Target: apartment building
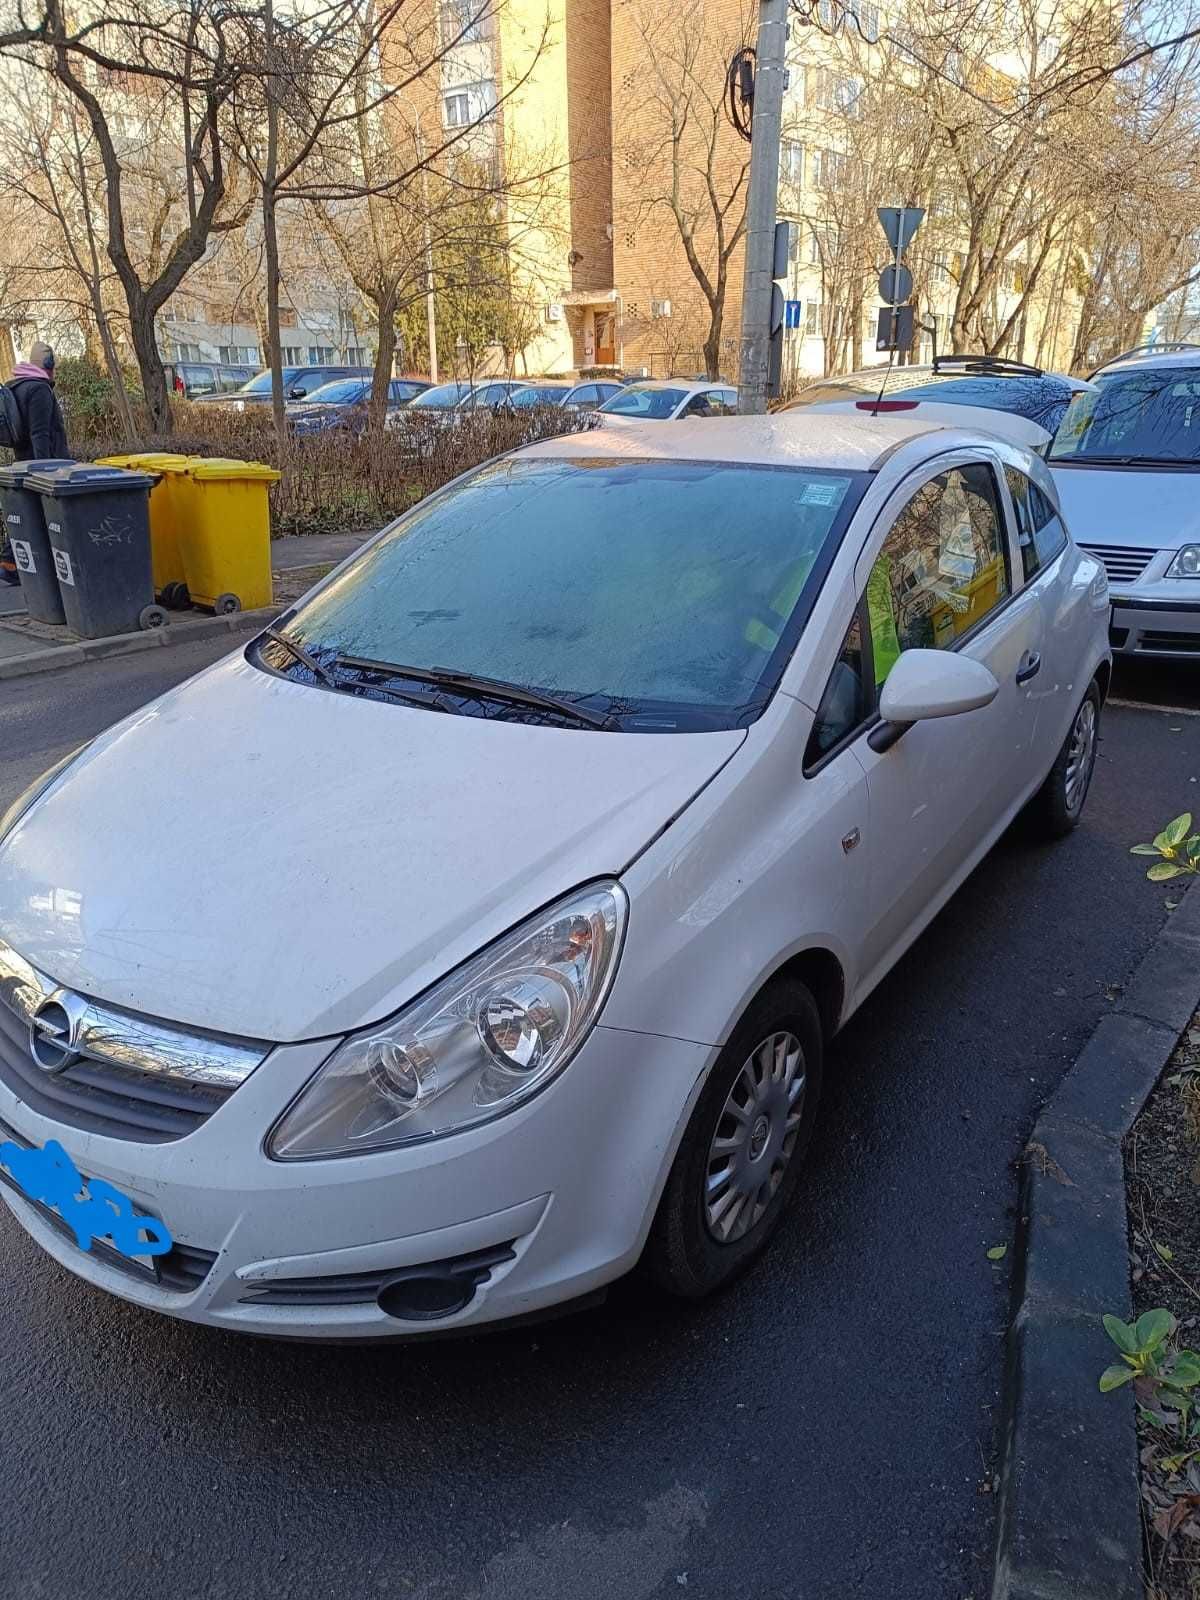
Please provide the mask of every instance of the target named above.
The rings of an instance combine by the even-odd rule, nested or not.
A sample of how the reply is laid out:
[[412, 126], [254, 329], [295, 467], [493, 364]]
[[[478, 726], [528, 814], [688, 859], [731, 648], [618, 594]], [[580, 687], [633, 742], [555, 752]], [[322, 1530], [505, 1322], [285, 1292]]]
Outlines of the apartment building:
[[[753, 41], [754, 0], [550, 0], [546, 35], [547, 0], [497, 0], [497, 11], [443, 65], [441, 113], [446, 128], [496, 107], [497, 137], [510, 147], [541, 148], [548, 166], [561, 168], [560, 192], [533, 228], [516, 212], [513, 278], [523, 281], [538, 318], [522, 364], [531, 373], [607, 367], [657, 376], [701, 372], [709, 345], [724, 376], [736, 377], [741, 312], [742, 246], [733, 244], [748, 175], [749, 149], [725, 119], [721, 104], [725, 66], [740, 43]], [[884, 239], [862, 236], [863, 197], [848, 198], [854, 101], [862, 87], [836, 37], [792, 19], [780, 168], [779, 215], [794, 223], [786, 294], [793, 304], [785, 337], [785, 373], [798, 377], [876, 360], [874, 272], [887, 259]], [[961, 245], [953, 215], [934, 215], [912, 249], [921, 315], [933, 331], [920, 334], [919, 357], [947, 348]], [[1061, 365], [1071, 346], [1078, 306], [1063, 261], [1042, 273], [1046, 289], [1026, 310], [1020, 330], [1026, 357]], [[861, 52], [886, 26], [875, 0], [820, 0], [823, 25], [851, 13]], [[994, 313], [1003, 319], [1019, 302], [1025, 266], [1015, 258], [1006, 266]], [[869, 262], [868, 292], [859, 304], [842, 281], [852, 253], [859, 280]], [[452, 25], [475, 0], [447, 0], [444, 25]], [[856, 209], [858, 236], [847, 239], [843, 214]], [[880, 191], [871, 203], [893, 204], [898, 196]], [[722, 305], [718, 330], [712, 299]]]

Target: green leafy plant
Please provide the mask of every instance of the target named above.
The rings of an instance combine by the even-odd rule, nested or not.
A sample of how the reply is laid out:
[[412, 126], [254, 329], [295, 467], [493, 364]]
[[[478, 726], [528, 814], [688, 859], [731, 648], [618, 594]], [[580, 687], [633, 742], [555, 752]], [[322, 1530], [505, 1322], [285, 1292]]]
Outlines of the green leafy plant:
[[1200, 1355], [1190, 1350], [1177, 1348], [1170, 1342], [1176, 1330], [1176, 1320], [1168, 1310], [1159, 1308], [1145, 1312], [1132, 1325], [1109, 1313], [1102, 1318], [1104, 1327], [1122, 1359], [1106, 1368], [1099, 1378], [1099, 1389], [1106, 1393], [1133, 1381], [1137, 1398], [1146, 1418], [1158, 1427], [1172, 1426], [1172, 1419], [1164, 1413], [1177, 1413], [1176, 1429], [1181, 1439], [1200, 1437], [1200, 1423], [1192, 1420], [1197, 1397], [1193, 1392], [1200, 1381]]
[[1191, 833], [1193, 819], [1191, 813], [1184, 813], [1169, 823], [1156, 837], [1152, 843], [1135, 845], [1131, 850], [1132, 854], [1157, 857], [1155, 864], [1148, 869], [1147, 876], [1152, 881], [1165, 881], [1183, 875], [1200, 873], [1200, 833]]

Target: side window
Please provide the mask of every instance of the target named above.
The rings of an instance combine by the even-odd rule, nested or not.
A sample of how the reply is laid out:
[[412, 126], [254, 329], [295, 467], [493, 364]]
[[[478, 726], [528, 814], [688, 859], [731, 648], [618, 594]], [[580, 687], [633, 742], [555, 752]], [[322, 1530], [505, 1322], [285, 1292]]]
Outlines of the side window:
[[1011, 593], [1005, 549], [1006, 540], [992, 473], [986, 465], [979, 463], [948, 469], [920, 488], [896, 518], [869, 577], [866, 592], [876, 687], [882, 685], [899, 654], [907, 648], [948, 648], [983, 619]]
[[1056, 558], [1067, 543], [1066, 530], [1052, 504], [1039, 487], [1017, 469], [1006, 467], [1006, 479], [1015, 507], [1019, 543], [1025, 580], [1029, 580]]
[[598, 392], [596, 386], [591, 386], [582, 386], [574, 392], [571, 398], [569, 409], [579, 409], [591, 406], [598, 402]]
[[705, 417], [715, 415], [711, 396], [707, 391], [695, 396], [688, 404], [683, 414], [685, 416], [701, 416]]
[[867, 671], [863, 656], [860, 620], [856, 611], [818, 707], [805, 755], [804, 766], [807, 771], [818, 764], [824, 756], [855, 730], [868, 714]]

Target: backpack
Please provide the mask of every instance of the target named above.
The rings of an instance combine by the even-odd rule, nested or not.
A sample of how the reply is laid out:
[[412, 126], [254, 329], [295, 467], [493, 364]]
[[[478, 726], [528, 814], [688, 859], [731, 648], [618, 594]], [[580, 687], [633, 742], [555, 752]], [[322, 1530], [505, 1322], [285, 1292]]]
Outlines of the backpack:
[[26, 433], [26, 424], [15, 393], [9, 385], [0, 384], [0, 447], [15, 449]]

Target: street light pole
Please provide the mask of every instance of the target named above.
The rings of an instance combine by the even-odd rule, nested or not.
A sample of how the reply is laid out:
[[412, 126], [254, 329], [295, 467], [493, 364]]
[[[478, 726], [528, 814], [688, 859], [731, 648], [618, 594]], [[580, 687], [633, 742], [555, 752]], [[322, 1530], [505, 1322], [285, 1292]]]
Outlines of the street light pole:
[[438, 384], [438, 368], [433, 257], [429, 216], [428, 175], [424, 159], [424, 151], [419, 112], [416, 119], [416, 148], [421, 171], [424, 254], [425, 258], [427, 338], [428, 343], [430, 379], [433, 386]]
[[767, 408], [775, 227], [777, 218], [779, 158], [786, 57], [788, 0], [760, 0], [752, 122], [751, 156], [748, 194], [739, 378], [739, 411], [761, 415]]

